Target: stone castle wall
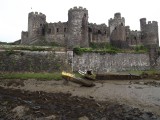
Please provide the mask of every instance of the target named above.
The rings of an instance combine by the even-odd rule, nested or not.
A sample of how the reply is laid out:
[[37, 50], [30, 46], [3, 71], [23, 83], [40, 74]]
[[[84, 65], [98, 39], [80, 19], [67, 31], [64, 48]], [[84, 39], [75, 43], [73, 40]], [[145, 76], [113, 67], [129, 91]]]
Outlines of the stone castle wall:
[[118, 26], [112, 31], [111, 35], [110, 39], [111, 38], [110, 40], [112, 45], [118, 48], [127, 48], [128, 47], [128, 43], [126, 41], [126, 34], [125, 27], [120, 25]]
[[[125, 53], [111, 54], [105, 53], [107, 54], [93, 53], [85, 53], [81, 55], [79, 55], [73, 54], [73, 51], [61, 52], [53, 52], [45, 51], [41, 52], [35, 51], [1, 51], [0, 54], [0, 72], [50, 72], [68, 70], [78, 71], [79, 70], [93, 69], [94, 72], [99, 73], [115, 72], [119, 71], [134, 70], [148, 70], [152, 68], [149, 54], [137, 54]], [[160, 70], [160, 55], [157, 59], [157, 62], [155, 67]]]
[[86, 53], [80, 56], [74, 55], [74, 61], [73, 59], [74, 65], [74, 70], [77, 71], [80, 69], [80, 70], [91, 69], [97, 73], [117, 72], [118, 71], [135, 70], [146, 70], [150, 69], [150, 64], [149, 55], [147, 54], [128, 54], [124, 53], [112, 54], [103, 54], [103, 55], [99, 53]]
[[28, 32], [22, 31], [21, 34], [21, 44], [27, 44], [28, 40]]
[[110, 37], [109, 32], [109, 26], [108, 28], [106, 24], [101, 24], [99, 25], [91, 23], [88, 25], [88, 32], [89, 38], [89, 42], [100, 43], [110, 43], [110, 40], [109, 35]]
[[157, 59], [156, 63], [157, 61], [157, 64], [156, 69], [160, 70], [160, 55]]
[[54, 43], [64, 46], [65, 44], [66, 36], [68, 27], [67, 29], [67, 23], [65, 22], [61, 23], [63, 22], [59, 22], [57, 23], [50, 23], [46, 24], [45, 29], [46, 33], [45, 31], [45, 38], [48, 43]]
[[27, 51], [1, 51], [0, 54], [0, 71], [3, 72], [7, 71], [8, 72], [48, 72], [61, 71], [67, 69], [66, 62], [66, 53], [64, 52], [49, 52], [45, 51], [43, 52], [35, 51], [31, 52]]
[[134, 46], [138, 45], [142, 45], [141, 38], [141, 32], [139, 31], [132, 31], [134, 30], [130, 31], [130, 33], [128, 37], [129, 37], [128, 41], [127, 41], [129, 46], [136, 45]]

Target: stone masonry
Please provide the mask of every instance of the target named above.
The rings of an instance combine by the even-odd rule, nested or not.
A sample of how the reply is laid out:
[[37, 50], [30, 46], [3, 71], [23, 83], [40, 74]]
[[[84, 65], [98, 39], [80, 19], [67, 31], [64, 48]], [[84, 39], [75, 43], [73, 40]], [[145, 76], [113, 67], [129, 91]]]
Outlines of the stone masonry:
[[75, 7], [68, 10], [68, 22], [48, 23], [46, 21], [46, 15], [42, 14], [43, 13], [33, 12], [29, 13], [28, 18], [28, 31], [26, 32], [22, 31], [21, 38], [21, 44], [28, 45], [49, 45], [56, 44], [67, 47], [69, 49], [71, 49], [75, 47], [89, 47], [89, 43], [109, 43], [116, 47], [122, 48], [126, 48], [134, 46], [141, 45], [147, 46], [149, 45], [154, 46], [158, 46], [159, 44], [158, 31], [158, 23], [155, 21], [150, 21], [146, 24], [146, 18], [141, 18], [140, 21], [140, 26], [141, 30], [140, 31], [136, 31], [130, 30], [130, 26], [125, 26], [125, 18], [121, 17], [121, 13], [116, 13], [114, 14], [114, 18], [110, 18], [108, 22], [109, 23], [108, 27], [106, 24], [101, 24], [99, 25], [91, 23], [88, 22], [88, 11], [86, 8], [78, 7], [79, 8]]
[[[111, 54], [105, 53], [107, 54], [93, 53], [84, 53], [83, 55], [79, 55], [73, 54], [73, 51], [62, 52], [56, 51], [9, 51], [0, 51], [0, 72], [53, 72], [66, 70], [69, 71], [75, 71], [82, 70], [82, 71], [86, 70], [91, 69], [96, 73], [102, 73], [113, 72], [131, 70], [149, 70], [151, 67], [149, 54], [143, 54], [125, 53]], [[157, 60], [157, 64], [156, 69], [160, 69], [160, 55]]]

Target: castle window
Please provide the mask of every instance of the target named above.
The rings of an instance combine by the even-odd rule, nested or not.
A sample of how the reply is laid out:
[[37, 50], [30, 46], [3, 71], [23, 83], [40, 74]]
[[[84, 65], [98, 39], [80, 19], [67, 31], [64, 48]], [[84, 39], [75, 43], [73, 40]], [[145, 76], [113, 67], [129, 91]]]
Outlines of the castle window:
[[106, 34], [106, 31], [104, 31], [104, 34]]
[[92, 29], [90, 28], [87, 29], [89, 30], [87, 31], [92, 32]]
[[101, 32], [102, 31], [98, 30], [98, 34], [101, 34]]
[[144, 39], [144, 35], [142, 33], [141, 38], [142, 39]]
[[64, 28], [64, 32], [66, 32], [66, 28]]
[[51, 34], [51, 29], [48, 29], [48, 34]]
[[45, 35], [45, 29], [43, 27], [42, 31], [42, 35]]
[[59, 28], [57, 28], [57, 34], [59, 32]]
[[123, 23], [121, 23], [121, 26], [123, 26]]
[[84, 14], [84, 17], [86, 17], [86, 14]]
[[42, 26], [42, 24], [39, 25]]

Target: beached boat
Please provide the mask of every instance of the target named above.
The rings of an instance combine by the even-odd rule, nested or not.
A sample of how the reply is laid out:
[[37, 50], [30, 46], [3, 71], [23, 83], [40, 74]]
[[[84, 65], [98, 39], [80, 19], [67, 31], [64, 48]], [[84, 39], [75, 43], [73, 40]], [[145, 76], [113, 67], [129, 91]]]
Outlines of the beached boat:
[[96, 85], [91, 81], [90, 81], [80, 78], [77, 77], [73, 74], [66, 72], [63, 71], [62, 74], [62, 76], [65, 80], [73, 82], [81, 85], [87, 87], [91, 87]]
[[87, 72], [87, 70], [83, 71], [80, 70], [78, 71], [80, 75], [81, 74], [83, 77], [84, 78], [90, 80], [96, 80], [96, 75], [92, 73], [92, 70], [88, 70]]

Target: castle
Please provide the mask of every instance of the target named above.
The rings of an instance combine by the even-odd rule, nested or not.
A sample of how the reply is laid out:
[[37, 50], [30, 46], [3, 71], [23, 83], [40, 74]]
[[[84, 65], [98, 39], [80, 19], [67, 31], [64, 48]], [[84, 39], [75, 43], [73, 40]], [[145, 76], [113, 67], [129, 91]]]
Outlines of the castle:
[[28, 45], [38, 45], [42, 44], [43, 45], [47, 44], [50, 45], [54, 43], [58, 44], [59, 45], [67, 47], [69, 49], [71, 49], [75, 47], [89, 47], [90, 43], [109, 43], [116, 47], [121, 48], [126, 48], [138, 45], [142, 45], [146, 46], [151, 45], [155, 46], [159, 46], [158, 29], [158, 24], [156, 21], [152, 21], [146, 22], [146, 18], [141, 18], [140, 21], [140, 31], [136, 31], [130, 30], [130, 26], [125, 26], [125, 19], [123, 16], [122, 18], [120, 13], [116, 13], [114, 14], [114, 18], [110, 18], [108, 22], [109, 25], [104, 24], [96, 25], [98, 24], [89, 23], [88, 20], [88, 11], [86, 8], [78, 7], [80, 8], [75, 7], [68, 10], [68, 22], [48, 23], [46, 21], [46, 15], [41, 13], [35, 12], [36, 13], [33, 12], [29, 13], [28, 18], [28, 32], [26, 32], [22, 31], [21, 36], [21, 44]]

